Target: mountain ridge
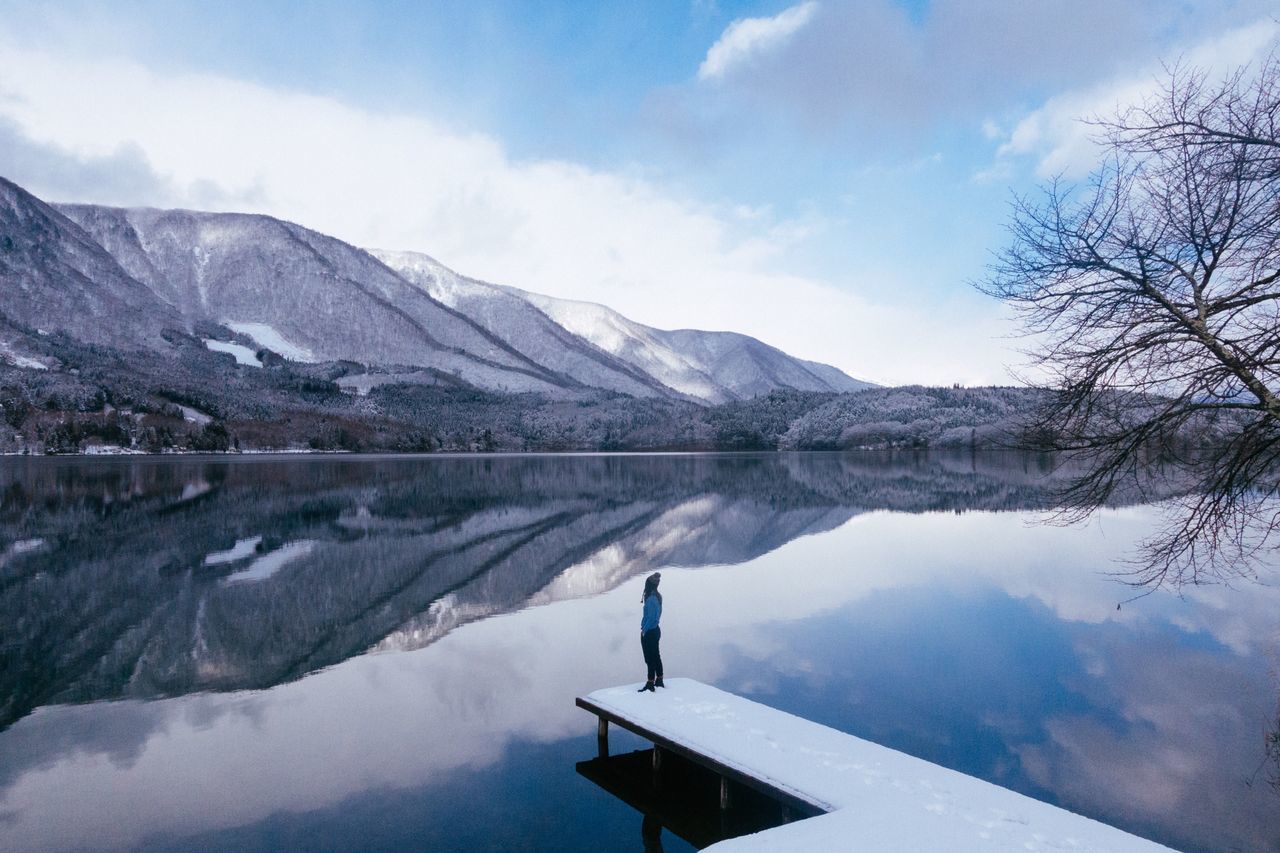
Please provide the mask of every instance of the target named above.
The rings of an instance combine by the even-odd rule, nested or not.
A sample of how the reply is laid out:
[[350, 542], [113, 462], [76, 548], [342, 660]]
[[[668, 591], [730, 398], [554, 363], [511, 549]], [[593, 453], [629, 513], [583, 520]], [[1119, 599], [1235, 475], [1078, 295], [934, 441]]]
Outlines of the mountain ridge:
[[67, 204], [57, 207], [93, 236], [135, 276], [147, 274], [146, 284], [176, 307], [193, 330], [201, 321], [219, 325], [253, 323], [265, 325], [322, 361], [349, 360], [367, 364], [408, 365], [456, 372], [466, 382], [503, 391], [493, 374], [517, 374], [533, 379], [512, 390], [549, 390], [566, 384], [558, 377], [492, 337], [474, 323], [435, 301], [363, 251], [339, 240], [286, 221], [262, 215]]
[[524, 297], [524, 291], [498, 286], [460, 275], [430, 256], [421, 253], [370, 249], [370, 254], [382, 261], [412, 283], [425, 289], [436, 299], [455, 308], [468, 307], [474, 320], [501, 337], [519, 335], [524, 346], [544, 350], [551, 346], [565, 362], [564, 369], [573, 373], [600, 371], [613, 374], [613, 390], [638, 396], [679, 393], [654, 377], [638, 370], [566, 329]]
[[[0, 177], [0, 293], [4, 294], [2, 314], [10, 322], [46, 332], [62, 331], [84, 342], [128, 348], [164, 349], [163, 331], [182, 327], [181, 318], [165, 307], [154, 305], [150, 290], [128, 274], [116, 259], [70, 218], [15, 184]], [[105, 315], [115, 315], [118, 323], [106, 324], [100, 322]]]
[[[849, 392], [877, 386], [851, 377], [831, 366], [796, 358], [752, 337], [735, 332], [688, 329], [663, 330], [641, 324], [600, 303], [548, 296], [507, 285], [491, 284], [462, 276], [430, 256], [415, 252], [368, 250], [374, 255], [440, 300], [466, 299], [458, 294], [463, 287], [494, 302], [505, 295], [533, 309], [592, 348], [651, 377], [680, 394], [715, 403], [759, 395], [780, 388], [807, 391]], [[514, 334], [510, 328], [503, 329], [504, 317], [489, 317], [489, 328], [497, 334]]]
[[[363, 392], [385, 381], [437, 383], [443, 379], [489, 392], [542, 394], [565, 400], [600, 391], [713, 405], [781, 390], [841, 392], [874, 387], [835, 368], [798, 359], [745, 334], [682, 329], [667, 331], [638, 324], [606, 306], [571, 301], [467, 278], [423, 254], [362, 249], [299, 224], [266, 215], [46, 202], [0, 177], [0, 291], [3, 319], [42, 332], [62, 332], [77, 340], [124, 349], [148, 349], [176, 357], [185, 350], [167, 344], [165, 334], [183, 334], [221, 351], [268, 351], [289, 361], [359, 364], [368, 375], [343, 385]], [[0, 342], [0, 360], [29, 365], [24, 346], [15, 338]], [[245, 356], [238, 363], [252, 368], [261, 362]]]

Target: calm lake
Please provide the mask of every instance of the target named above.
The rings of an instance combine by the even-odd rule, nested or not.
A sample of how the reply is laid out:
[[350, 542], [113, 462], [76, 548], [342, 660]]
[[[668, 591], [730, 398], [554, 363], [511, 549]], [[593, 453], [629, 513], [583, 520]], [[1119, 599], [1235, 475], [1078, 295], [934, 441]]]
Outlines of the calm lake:
[[[717, 686], [1187, 850], [1280, 850], [1280, 767], [1265, 751], [1280, 697], [1280, 594], [1274, 585], [1209, 586], [1133, 598], [1111, 575], [1159, 520], [1153, 506], [1113, 507], [1085, 527], [1047, 527], [1049, 459], [1023, 456], [920, 453], [598, 456], [0, 459], [0, 850], [657, 850], [643, 815], [577, 770], [596, 753], [595, 718], [574, 706], [575, 695], [644, 678], [638, 628], [643, 577], [661, 568], [665, 672]], [[613, 751], [640, 750], [645, 742], [615, 731]], [[691, 848], [669, 828], [659, 838], [665, 852]]]

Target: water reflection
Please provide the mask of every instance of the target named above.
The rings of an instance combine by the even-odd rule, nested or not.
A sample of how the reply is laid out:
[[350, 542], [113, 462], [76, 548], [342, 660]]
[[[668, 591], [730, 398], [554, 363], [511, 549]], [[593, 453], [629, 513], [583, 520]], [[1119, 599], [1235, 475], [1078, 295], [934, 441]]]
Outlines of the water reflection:
[[801, 536], [831, 529], [868, 510], [1017, 509], [1044, 505], [1047, 459], [1021, 456], [904, 456], [872, 459], [816, 454], [735, 456], [218, 461], [115, 461], [11, 460], [0, 469], [0, 620], [9, 627], [0, 679], [0, 728], [43, 704], [271, 687], [376, 647], [419, 648], [467, 621], [535, 603], [602, 592], [655, 566], [741, 563]]
[[[1275, 711], [1280, 602], [1273, 589], [1200, 589], [1114, 608], [1126, 590], [1098, 576], [1153, 525], [1145, 508], [1116, 508], [1084, 530], [1029, 525], [1046, 502], [1043, 459], [1015, 457], [860, 457], [818, 455], [112, 462], [0, 461], [0, 618], [5, 626], [0, 691], [8, 730], [0, 733], [0, 848], [274, 849], [281, 846], [377, 849], [643, 849], [637, 813], [577, 775], [574, 764], [594, 753], [594, 722], [572, 705], [572, 696], [643, 675], [634, 632], [641, 577], [662, 567], [667, 594], [663, 647], [673, 673], [689, 675], [1189, 849], [1277, 849], [1280, 822], [1270, 790], [1242, 784], [1263, 756], [1262, 737]], [[668, 831], [665, 850], [688, 849]]]
[[735, 786], [731, 808], [722, 811], [719, 806], [719, 777], [712, 771], [671, 752], [664, 753], [660, 770], [653, 767], [652, 748], [617, 755], [601, 756], [576, 763], [576, 771], [597, 786], [628, 805], [641, 815], [641, 850], [663, 850], [664, 840], [679, 839], [699, 849], [721, 840], [768, 829], [798, 818], [775, 801], [747, 787]]

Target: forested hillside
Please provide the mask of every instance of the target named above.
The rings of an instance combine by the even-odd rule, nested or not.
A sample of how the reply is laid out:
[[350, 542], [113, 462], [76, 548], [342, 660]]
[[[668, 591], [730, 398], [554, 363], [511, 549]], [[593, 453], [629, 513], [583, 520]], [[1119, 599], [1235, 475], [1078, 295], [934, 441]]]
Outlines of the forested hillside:
[[41, 349], [35, 357], [58, 360], [62, 370], [38, 370], [0, 364], [0, 452], [33, 453], [205, 451], [328, 450], [390, 452], [580, 451], [838, 449], [863, 447], [1006, 446], [1036, 392], [1020, 389], [875, 389], [847, 394], [781, 391], [713, 406], [672, 398], [643, 398], [590, 390], [568, 400], [553, 395], [492, 393], [471, 387], [449, 375], [420, 371], [384, 374], [364, 395], [343, 388], [342, 381], [353, 375], [367, 376], [368, 366], [345, 362], [306, 364], [283, 361], [260, 349], [265, 367], [247, 367], [230, 355], [178, 340], [182, 358], [83, 344], [62, 336], [32, 336]]

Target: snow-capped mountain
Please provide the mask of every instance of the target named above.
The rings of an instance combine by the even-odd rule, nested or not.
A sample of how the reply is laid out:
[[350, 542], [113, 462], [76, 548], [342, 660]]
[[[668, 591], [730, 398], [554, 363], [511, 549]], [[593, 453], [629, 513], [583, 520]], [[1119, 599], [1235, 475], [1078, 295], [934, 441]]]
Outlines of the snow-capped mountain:
[[728, 332], [665, 331], [638, 324], [604, 306], [560, 299], [468, 279], [420, 253], [367, 251], [292, 223], [260, 215], [108, 207], [82, 204], [47, 204], [0, 177], [0, 360], [19, 366], [37, 366], [22, 336], [59, 331], [85, 343], [176, 353], [172, 335], [201, 337], [210, 349], [232, 355], [240, 366], [261, 367], [257, 354], [265, 349], [293, 362], [352, 362], [368, 367], [366, 388], [383, 381], [436, 377], [497, 392], [534, 392], [571, 399], [596, 388], [638, 397], [680, 398], [710, 403], [753, 397], [773, 390], [854, 391], [871, 386], [828, 366], [796, 359], [753, 338]]
[[[689, 330], [664, 331], [637, 323], [602, 305], [552, 297], [464, 278], [428, 256], [410, 252], [386, 252], [374, 250], [373, 254], [439, 300], [463, 312], [500, 337], [511, 342], [536, 340], [543, 328], [560, 339], [568, 334], [592, 347], [594, 363], [600, 363], [600, 353], [612, 357], [614, 366], [619, 362], [684, 395], [710, 402], [752, 397], [780, 387], [811, 391], [851, 392], [873, 387], [873, 383], [857, 380], [828, 365], [797, 359], [752, 337], [736, 333]], [[566, 372], [573, 372], [569, 364], [556, 365]], [[559, 351], [540, 342], [541, 349]]]
[[570, 331], [532, 303], [523, 292], [491, 285], [461, 276], [429, 257], [420, 253], [371, 250], [371, 254], [442, 303], [464, 314], [507, 343], [518, 347], [532, 358], [586, 385], [638, 396], [664, 396], [674, 390], [652, 374], [595, 345], [593, 341]]
[[189, 327], [206, 320], [251, 337], [256, 344], [298, 361], [350, 360], [366, 364], [426, 367], [453, 374], [474, 385], [495, 390], [547, 391], [572, 385], [412, 285], [367, 254], [343, 242], [293, 224], [258, 215], [110, 208], [86, 205], [62, 205], [58, 208], [85, 229], [132, 275], [183, 316]]

